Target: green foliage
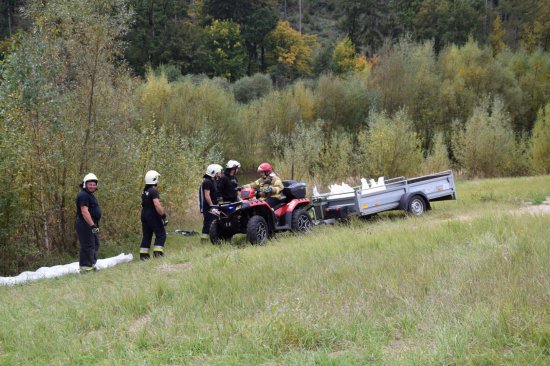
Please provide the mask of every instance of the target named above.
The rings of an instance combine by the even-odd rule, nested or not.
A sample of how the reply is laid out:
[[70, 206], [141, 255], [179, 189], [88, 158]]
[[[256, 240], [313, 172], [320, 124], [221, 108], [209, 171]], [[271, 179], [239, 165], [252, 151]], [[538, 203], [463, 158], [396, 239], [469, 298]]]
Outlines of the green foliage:
[[204, 18], [207, 23], [213, 20], [229, 20], [239, 25], [246, 45], [248, 60], [246, 69], [249, 76], [259, 71], [265, 73], [266, 67], [264, 56], [267, 35], [275, 28], [278, 18], [277, 8], [278, 4], [276, 0], [258, 0], [254, 1], [240, 0], [202, 0], [202, 10]]
[[243, 38], [242, 38], [239, 25], [229, 20], [215, 20], [206, 30], [207, 37], [208, 55], [209, 64], [212, 70], [213, 76], [220, 76], [232, 81], [234, 81], [244, 76], [246, 69], [245, 65], [246, 51]]
[[531, 146], [532, 168], [538, 173], [546, 174], [550, 173], [550, 103], [540, 110], [539, 114], [534, 126]]
[[158, 76], [165, 75], [166, 78], [168, 82], [172, 82], [176, 81], [183, 76], [180, 69], [174, 65], [171, 64], [167, 65], [162, 64], [154, 70], [155, 75]]
[[417, 136], [413, 129], [413, 123], [405, 110], [400, 110], [391, 117], [384, 112], [371, 112], [368, 121], [368, 130], [360, 132], [358, 136], [358, 142], [360, 161], [359, 167], [362, 174], [370, 176], [377, 176], [394, 177], [403, 175], [408, 176], [416, 176], [421, 169], [423, 159]]
[[202, 27], [189, 19], [194, 9], [185, 2], [173, 0], [164, 0], [151, 2], [143, 0], [129, 0], [128, 2], [134, 12], [134, 22], [125, 38], [128, 42], [128, 46], [125, 51], [126, 58], [135, 71], [141, 75], [145, 75], [147, 66], [155, 68], [163, 64], [168, 65], [174, 65], [182, 74], [207, 72], [206, 44], [204, 40], [204, 31]]
[[414, 24], [414, 33], [420, 39], [434, 39], [434, 43], [436, 50], [440, 50], [446, 45], [453, 44], [460, 45], [466, 43], [471, 35], [480, 35], [483, 24], [483, 16], [481, 12], [481, 3], [473, 1], [433, 0], [424, 0], [421, 5], [417, 14]]
[[268, 75], [257, 73], [250, 77], [244, 77], [240, 79], [233, 84], [233, 91], [236, 100], [242, 103], [247, 103], [252, 100], [260, 98], [271, 92], [273, 88], [271, 79]]
[[313, 181], [317, 183], [340, 182], [354, 176], [356, 172], [356, 166], [354, 156], [354, 150], [355, 146], [352, 134], [344, 132], [334, 132], [333, 134], [325, 138], [323, 148], [319, 157], [318, 167]]
[[353, 76], [342, 78], [329, 74], [320, 76], [318, 83], [315, 96], [315, 109], [317, 117], [326, 121], [328, 129], [345, 129], [349, 131], [357, 130], [363, 125], [373, 98], [366, 85], [362, 80]]
[[275, 170], [285, 179], [293, 179], [301, 181], [310, 181], [318, 179], [317, 174], [322, 150], [324, 137], [322, 130], [322, 121], [318, 121], [308, 128], [303, 124], [298, 124], [292, 135], [288, 137], [278, 131], [273, 133], [271, 137], [276, 154], [273, 164]]
[[451, 165], [448, 154], [447, 147], [444, 141], [443, 135], [441, 133], [434, 136], [434, 141], [432, 145], [432, 149], [424, 161], [424, 173], [429, 174], [446, 170], [450, 169]]
[[486, 101], [474, 109], [473, 115], [468, 120], [463, 128], [457, 126], [453, 138], [453, 151], [459, 163], [469, 176], [476, 177], [484, 176], [489, 177], [505, 176], [511, 174], [515, 168], [514, 157], [518, 148], [515, 139], [511, 126], [509, 114], [505, 111], [502, 100], [495, 98], [491, 105]]
[[538, 50], [532, 53], [521, 50], [514, 53], [509, 53], [503, 52], [499, 57], [499, 61], [505, 69], [505, 72], [511, 73], [512, 77], [516, 80], [521, 92], [521, 104], [514, 103], [514, 125], [525, 131], [530, 131], [537, 117], [538, 111], [545, 106], [550, 95], [550, 60], [549, 53]]
[[441, 72], [441, 77], [443, 81], [441, 88], [441, 101], [444, 108], [443, 112], [447, 121], [458, 119], [463, 122], [470, 116], [479, 99], [484, 95], [499, 95], [503, 98], [507, 109], [515, 123], [516, 131], [521, 131], [524, 127], [521, 118], [524, 109], [521, 90], [516, 79], [511, 72], [502, 66], [499, 59], [493, 58], [491, 50], [482, 46], [470, 39], [463, 47], [451, 46], [442, 51], [439, 61]]
[[415, 44], [410, 39], [404, 38], [384, 52], [379, 59], [370, 76], [370, 84], [379, 90], [382, 98], [383, 108], [390, 113], [394, 113], [403, 106], [407, 106], [415, 124], [415, 130], [423, 141], [424, 150], [429, 150], [431, 138], [434, 132], [443, 130], [446, 122], [439, 101], [439, 88], [441, 84], [441, 77], [438, 71], [438, 67], [434, 50], [433, 42], [425, 42], [421, 44]]
[[164, 75], [157, 76], [150, 72], [147, 77], [147, 81], [138, 92], [139, 98], [139, 106], [146, 120], [154, 120], [157, 124], [184, 136], [192, 135], [205, 128], [212, 132], [212, 145], [223, 149], [224, 155], [230, 155], [239, 148], [231, 143], [236, 140], [242, 126], [237, 123], [237, 108], [231, 92], [225, 89], [223, 80], [217, 79], [211, 79], [205, 78], [195, 81], [188, 77], [179, 80], [173, 83], [169, 83]]

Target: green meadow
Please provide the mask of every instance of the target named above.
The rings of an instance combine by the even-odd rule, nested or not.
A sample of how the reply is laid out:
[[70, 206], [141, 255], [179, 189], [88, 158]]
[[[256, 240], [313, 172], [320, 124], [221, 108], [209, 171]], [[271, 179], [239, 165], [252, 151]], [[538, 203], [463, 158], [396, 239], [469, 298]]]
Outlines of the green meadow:
[[166, 257], [145, 262], [135, 261], [87, 275], [73, 275], [0, 289], [0, 365], [435, 365], [549, 365], [550, 357], [550, 207], [546, 197], [550, 196], [550, 176], [464, 181], [457, 182], [458, 201], [432, 203], [433, 210], [418, 218], [397, 211], [365, 220], [355, 219], [345, 224], [316, 227], [308, 236], [279, 235], [264, 246], [251, 246], [238, 236], [231, 245], [215, 246], [201, 242], [197, 237], [169, 236]]

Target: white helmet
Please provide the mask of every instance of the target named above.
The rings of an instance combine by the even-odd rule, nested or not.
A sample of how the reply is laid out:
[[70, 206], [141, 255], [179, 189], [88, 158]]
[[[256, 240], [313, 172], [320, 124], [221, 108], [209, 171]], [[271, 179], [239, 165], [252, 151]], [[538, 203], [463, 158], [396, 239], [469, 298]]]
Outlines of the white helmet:
[[95, 174], [91, 173], [89, 173], [84, 176], [82, 186], [84, 188], [86, 188], [86, 183], [89, 181], [95, 181], [97, 185], [98, 179]]
[[154, 185], [158, 184], [159, 179], [160, 175], [157, 171], [153, 170], [151, 170], [147, 172], [145, 176], [145, 184], [150, 185]]
[[234, 160], [229, 160], [226, 165], [226, 168], [230, 169], [235, 168], [240, 168], [241, 166], [241, 165], [238, 161]]
[[213, 178], [216, 174], [217, 173], [221, 173], [222, 169], [223, 169], [221, 165], [217, 164], [212, 164], [207, 167], [205, 174]]

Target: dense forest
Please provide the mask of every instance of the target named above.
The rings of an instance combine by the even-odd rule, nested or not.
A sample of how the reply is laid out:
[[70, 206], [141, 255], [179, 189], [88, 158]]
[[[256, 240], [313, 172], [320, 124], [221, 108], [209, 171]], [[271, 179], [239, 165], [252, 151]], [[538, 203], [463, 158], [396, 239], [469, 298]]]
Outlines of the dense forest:
[[71, 255], [77, 251], [74, 229], [74, 198], [83, 175], [92, 170], [99, 178], [99, 199], [105, 212], [101, 235], [107, 243], [132, 240], [139, 229], [139, 198], [144, 172], [153, 168], [162, 174], [162, 196], [173, 224], [184, 224], [196, 211], [195, 196], [205, 165], [237, 158], [248, 172], [267, 159], [283, 177], [304, 180], [311, 185], [366, 177], [414, 175], [450, 168], [465, 177], [492, 177], [550, 173], [550, 7], [545, 0], [363, 0], [254, 0], [163, 0], [58, 0], [38, 1], [0, 0], [0, 170], [0, 275], [32, 266], [46, 256]]

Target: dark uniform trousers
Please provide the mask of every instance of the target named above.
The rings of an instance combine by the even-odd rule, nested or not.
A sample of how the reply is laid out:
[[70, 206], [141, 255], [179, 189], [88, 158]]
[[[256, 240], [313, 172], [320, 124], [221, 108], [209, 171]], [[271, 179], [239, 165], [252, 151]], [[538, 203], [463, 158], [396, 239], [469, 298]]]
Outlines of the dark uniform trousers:
[[92, 233], [91, 227], [81, 218], [77, 218], [75, 226], [80, 244], [80, 260], [79, 262], [80, 268], [90, 268], [94, 267], [97, 261], [97, 256], [100, 244], [99, 239], [97, 235]]
[[208, 235], [209, 233], [210, 227], [212, 223], [216, 218], [216, 216], [209, 212], [209, 209], [203, 212], [203, 216], [204, 220], [203, 223], [202, 234], [204, 234]]
[[162, 217], [158, 214], [154, 208], [142, 208], [141, 219], [143, 232], [143, 236], [140, 248], [140, 258], [148, 258], [153, 234], [155, 234], [154, 252], [154, 256], [163, 256], [164, 250], [164, 246], [166, 239], [166, 231], [162, 221]]

